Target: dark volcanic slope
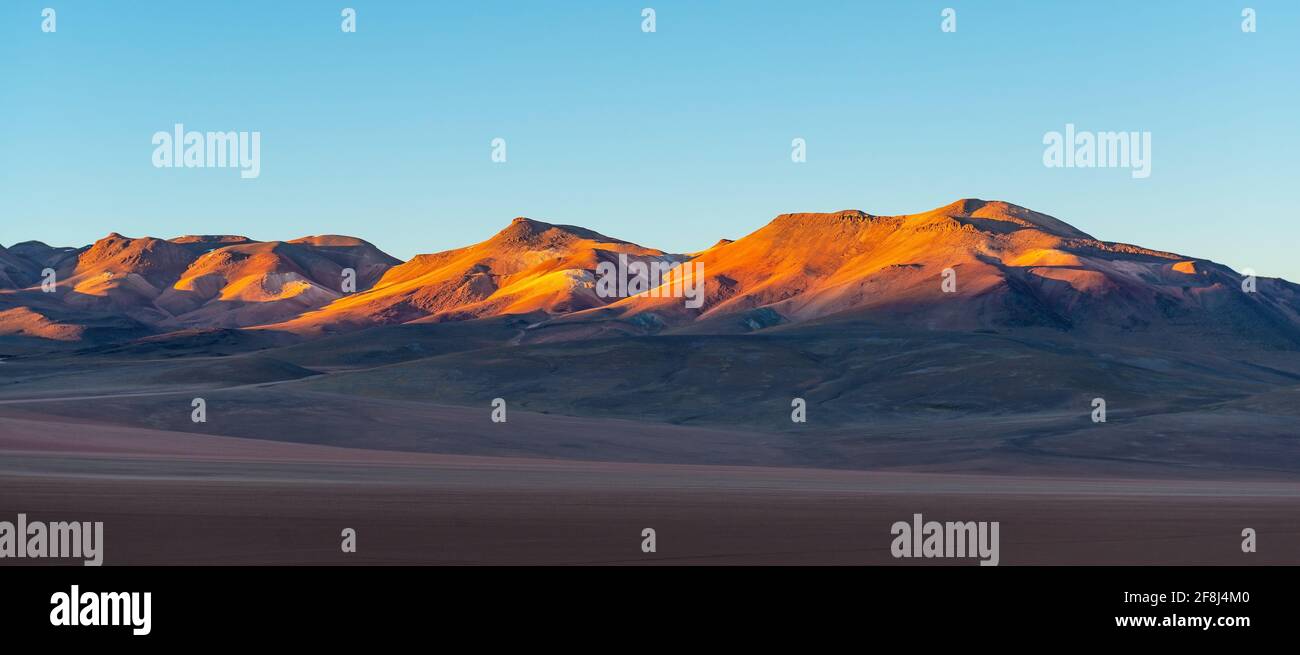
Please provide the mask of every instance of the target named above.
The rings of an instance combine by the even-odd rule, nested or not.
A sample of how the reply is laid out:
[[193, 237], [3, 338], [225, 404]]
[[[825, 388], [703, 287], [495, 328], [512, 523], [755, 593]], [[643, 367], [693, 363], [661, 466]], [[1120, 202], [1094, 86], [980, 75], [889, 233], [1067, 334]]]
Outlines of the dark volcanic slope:
[[843, 324], [814, 330], [740, 336], [664, 336], [553, 343], [460, 352], [305, 382], [305, 389], [391, 398], [481, 405], [502, 396], [521, 408], [566, 414], [642, 418], [668, 422], [751, 426], [766, 429], [788, 429], [791, 398], [805, 398], [817, 425], [854, 425], [886, 420], [934, 420], [973, 415], [995, 416], [1039, 412], [1062, 412], [1087, 418], [1093, 397], [1107, 398], [1112, 412], [1122, 414], [1189, 409], [1300, 385], [1300, 354], [1240, 352], [1196, 353], [973, 333], [913, 333]]

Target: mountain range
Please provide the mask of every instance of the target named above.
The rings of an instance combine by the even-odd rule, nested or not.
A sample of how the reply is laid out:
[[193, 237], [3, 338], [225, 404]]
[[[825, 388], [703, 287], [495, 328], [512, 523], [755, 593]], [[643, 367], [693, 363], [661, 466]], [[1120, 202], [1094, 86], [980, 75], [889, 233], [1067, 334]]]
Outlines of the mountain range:
[[[450, 454], [648, 462], [1012, 472], [1036, 471], [1148, 475], [1295, 475], [1300, 469], [1300, 286], [1278, 279], [1252, 279], [1210, 260], [1100, 239], [1051, 216], [1000, 201], [962, 200], [927, 212], [892, 217], [852, 211], [783, 214], [749, 234], [691, 253], [665, 252], [578, 227], [517, 218], [483, 243], [399, 261], [359, 238], [328, 235], [261, 243], [240, 236], [126, 237], [115, 233], [83, 248], [56, 248], [30, 241], [0, 249], [0, 416], [267, 440]], [[684, 264], [671, 280], [690, 276], [699, 303], [672, 293], [607, 294], [601, 286], [612, 264]], [[199, 396], [210, 402], [208, 423], [192, 422], [190, 401]], [[509, 423], [486, 420], [498, 398], [509, 404]], [[806, 402], [807, 423], [792, 421], [793, 400]], [[1108, 421], [1092, 419], [1098, 398], [1107, 403]], [[52, 294], [41, 289], [51, 270], [57, 284]]]
[[[439, 323], [506, 316], [522, 316], [521, 341], [659, 334], [739, 334], [845, 321], [862, 321], [927, 330], [1048, 330], [1096, 340], [1123, 334], [1243, 342], [1278, 348], [1300, 348], [1300, 286], [1278, 279], [1258, 278], [1248, 290], [1240, 273], [1208, 260], [1098, 239], [1054, 217], [1004, 202], [967, 199], [913, 215], [879, 216], [859, 211], [783, 214], [747, 236], [694, 253], [671, 254], [578, 227], [517, 218], [486, 242], [400, 261], [360, 238], [324, 235], [270, 243], [223, 235], [130, 238], [114, 233], [84, 248], [58, 248], [31, 241], [0, 248], [0, 340], [30, 345], [42, 342], [102, 344], [226, 329], [296, 341], [398, 323]], [[615, 263], [621, 255], [628, 261], [703, 264], [705, 302], [693, 309], [679, 297], [602, 297], [595, 279], [601, 262]], [[44, 293], [40, 287], [46, 270], [55, 272], [55, 293]], [[353, 288], [343, 283], [350, 268]]]

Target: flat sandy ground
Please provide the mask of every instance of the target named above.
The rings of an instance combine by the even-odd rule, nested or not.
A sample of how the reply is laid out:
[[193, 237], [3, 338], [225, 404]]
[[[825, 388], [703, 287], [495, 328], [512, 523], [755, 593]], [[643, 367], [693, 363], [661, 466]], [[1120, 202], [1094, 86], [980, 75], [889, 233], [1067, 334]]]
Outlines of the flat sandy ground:
[[[594, 462], [379, 451], [144, 429], [26, 413], [0, 417], [0, 520], [14, 521], [20, 511], [33, 520], [104, 521], [106, 564], [858, 564], [937, 563], [941, 560], [895, 560], [889, 555], [890, 525], [920, 512], [927, 520], [1000, 521], [1001, 564], [1300, 564], [1300, 482], [1110, 479]], [[358, 553], [344, 555], [338, 546], [344, 527], [358, 531]], [[1258, 553], [1241, 553], [1242, 528], [1257, 530]], [[657, 553], [641, 553], [641, 530], [657, 531]]]

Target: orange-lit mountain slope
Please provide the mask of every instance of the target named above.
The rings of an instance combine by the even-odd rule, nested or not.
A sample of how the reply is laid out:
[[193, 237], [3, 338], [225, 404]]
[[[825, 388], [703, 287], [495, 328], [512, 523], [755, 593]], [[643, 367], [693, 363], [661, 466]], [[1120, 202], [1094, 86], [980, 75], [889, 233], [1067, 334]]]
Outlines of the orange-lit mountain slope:
[[291, 242], [250, 242], [213, 249], [198, 257], [175, 282], [159, 295], [154, 304], [172, 316], [176, 324], [192, 327], [242, 327], [283, 321], [323, 306], [343, 296], [344, 270], [355, 270], [357, 290], [364, 290], [397, 261], [362, 240], [342, 237], [312, 237]]
[[[150, 237], [130, 238], [114, 233], [83, 249], [52, 248], [36, 242], [19, 243], [27, 257], [0, 252], [0, 290], [4, 290], [0, 333], [71, 341], [85, 332], [77, 327], [109, 324], [115, 333], [163, 332], [188, 327], [213, 328], [258, 325], [286, 320], [325, 305], [342, 296], [344, 269], [354, 270], [356, 289], [365, 291], [398, 261], [366, 242], [352, 237], [318, 236], [287, 242], [264, 243], [237, 236], [184, 236], [169, 241]], [[57, 275], [56, 293], [41, 293], [38, 276], [42, 264], [53, 267]]]
[[706, 301], [694, 310], [677, 297], [631, 297], [607, 306], [554, 320], [550, 328], [600, 321], [656, 330], [743, 332], [784, 324], [850, 318], [936, 329], [975, 329], [1031, 326], [1080, 331], [1134, 331], [1183, 326], [1202, 331], [1205, 336], [1253, 331], [1268, 339], [1300, 344], [1300, 296], [1295, 285], [1272, 279], [1258, 279], [1256, 293], [1244, 293], [1241, 276], [1224, 266], [1171, 253], [1098, 240], [1055, 218], [1003, 202], [964, 200], [921, 214], [879, 217], [858, 211], [782, 215], [749, 236], [705, 250], [691, 262], [704, 265]]
[[[120, 332], [215, 328], [255, 328], [289, 332], [304, 337], [412, 322], [441, 322], [511, 315], [526, 316], [526, 340], [565, 339], [624, 334], [687, 333], [740, 333], [849, 320], [935, 330], [1045, 329], [1087, 336], [1186, 334], [1202, 340], [1242, 339], [1284, 347], [1300, 347], [1300, 286], [1276, 279], [1245, 280], [1241, 274], [1214, 262], [1131, 245], [1102, 241], [1056, 218], [1004, 202], [969, 199], [913, 215], [879, 216], [855, 210], [781, 215], [747, 236], [683, 256], [665, 253], [580, 228], [519, 218], [485, 242], [398, 262], [359, 238], [319, 235], [287, 242], [257, 242], [235, 236], [191, 236], [168, 241], [111, 235], [84, 249], [56, 249], [29, 241], [0, 254], [0, 309], [25, 309], [7, 314], [12, 333], [74, 335], [70, 328], [115, 317], [129, 321], [105, 323]], [[699, 304], [665, 291], [625, 298], [598, 293], [600, 266], [622, 258], [633, 262], [690, 263], [678, 277], [703, 285]], [[60, 293], [46, 295], [25, 286], [42, 263], [56, 262]], [[344, 270], [356, 271], [356, 292], [344, 292]]]
[[617, 298], [601, 299], [594, 290], [594, 272], [600, 261], [611, 261], [621, 253], [633, 258], [652, 259], [671, 257], [661, 252], [605, 236], [583, 228], [546, 223], [518, 217], [509, 226], [486, 241], [468, 247], [417, 257], [391, 269], [368, 291], [344, 297], [319, 310], [272, 328], [310, 334], [421, 320], [440, 321], [539, 311], [557, 315], [603, 305]]

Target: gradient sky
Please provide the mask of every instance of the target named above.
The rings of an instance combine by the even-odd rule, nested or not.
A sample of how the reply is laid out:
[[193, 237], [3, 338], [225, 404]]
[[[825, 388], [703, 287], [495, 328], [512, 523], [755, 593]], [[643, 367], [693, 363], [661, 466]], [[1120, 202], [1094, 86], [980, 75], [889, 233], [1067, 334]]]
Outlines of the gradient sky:
[[[56, 245], [83, 245], [116, 230], [129, 236], [234, 233], [268, 241], [329, 232], [361, 236], [403, 259], [483, 240], [519, 215], [584, 227], [668, 251], [691, 251], [751, 232], [781, 212], [857, 209], [879, 214], [916, 213], [965, 197], [1006, 200], [1056, 216], [1100, 238], [1170, 250], [1300, 282], [1300, 163], [1300, 4], [1291, 0], [1096, 2], [918, 0], [773, 2], [700, 0], [219, 2], [5, 0], [0, 12], [0, 244], [37, 239]], [[248, 181], [225, 169], [154, 169], [150, 136], [179, 122], [200, 131], [260, 130], [262, 177]], [[1083, 130], [1152, 132], [1152, 177], [1139, 181], [1120, 169], [1045, 169], [1043, 134], [1071, 122]], [[493, 137], [507, 138], [509, 163], [493, 164], [489, 157]], [[58, 10], [58, 33], [40, 32], [41, 8]], [[790, 163], [790, 140], [807, 139], [808, 163]], [[1258, 10], [1258, 33], [1240, 31], [1242, 6]], [[355, 35], [338, 29], [344, 5], [359, 12]], [[641, 33], [641, 7], [657, 9], [658, 32]], [[958, 11], [957, 33], [938, 29], [944, 6]]]

